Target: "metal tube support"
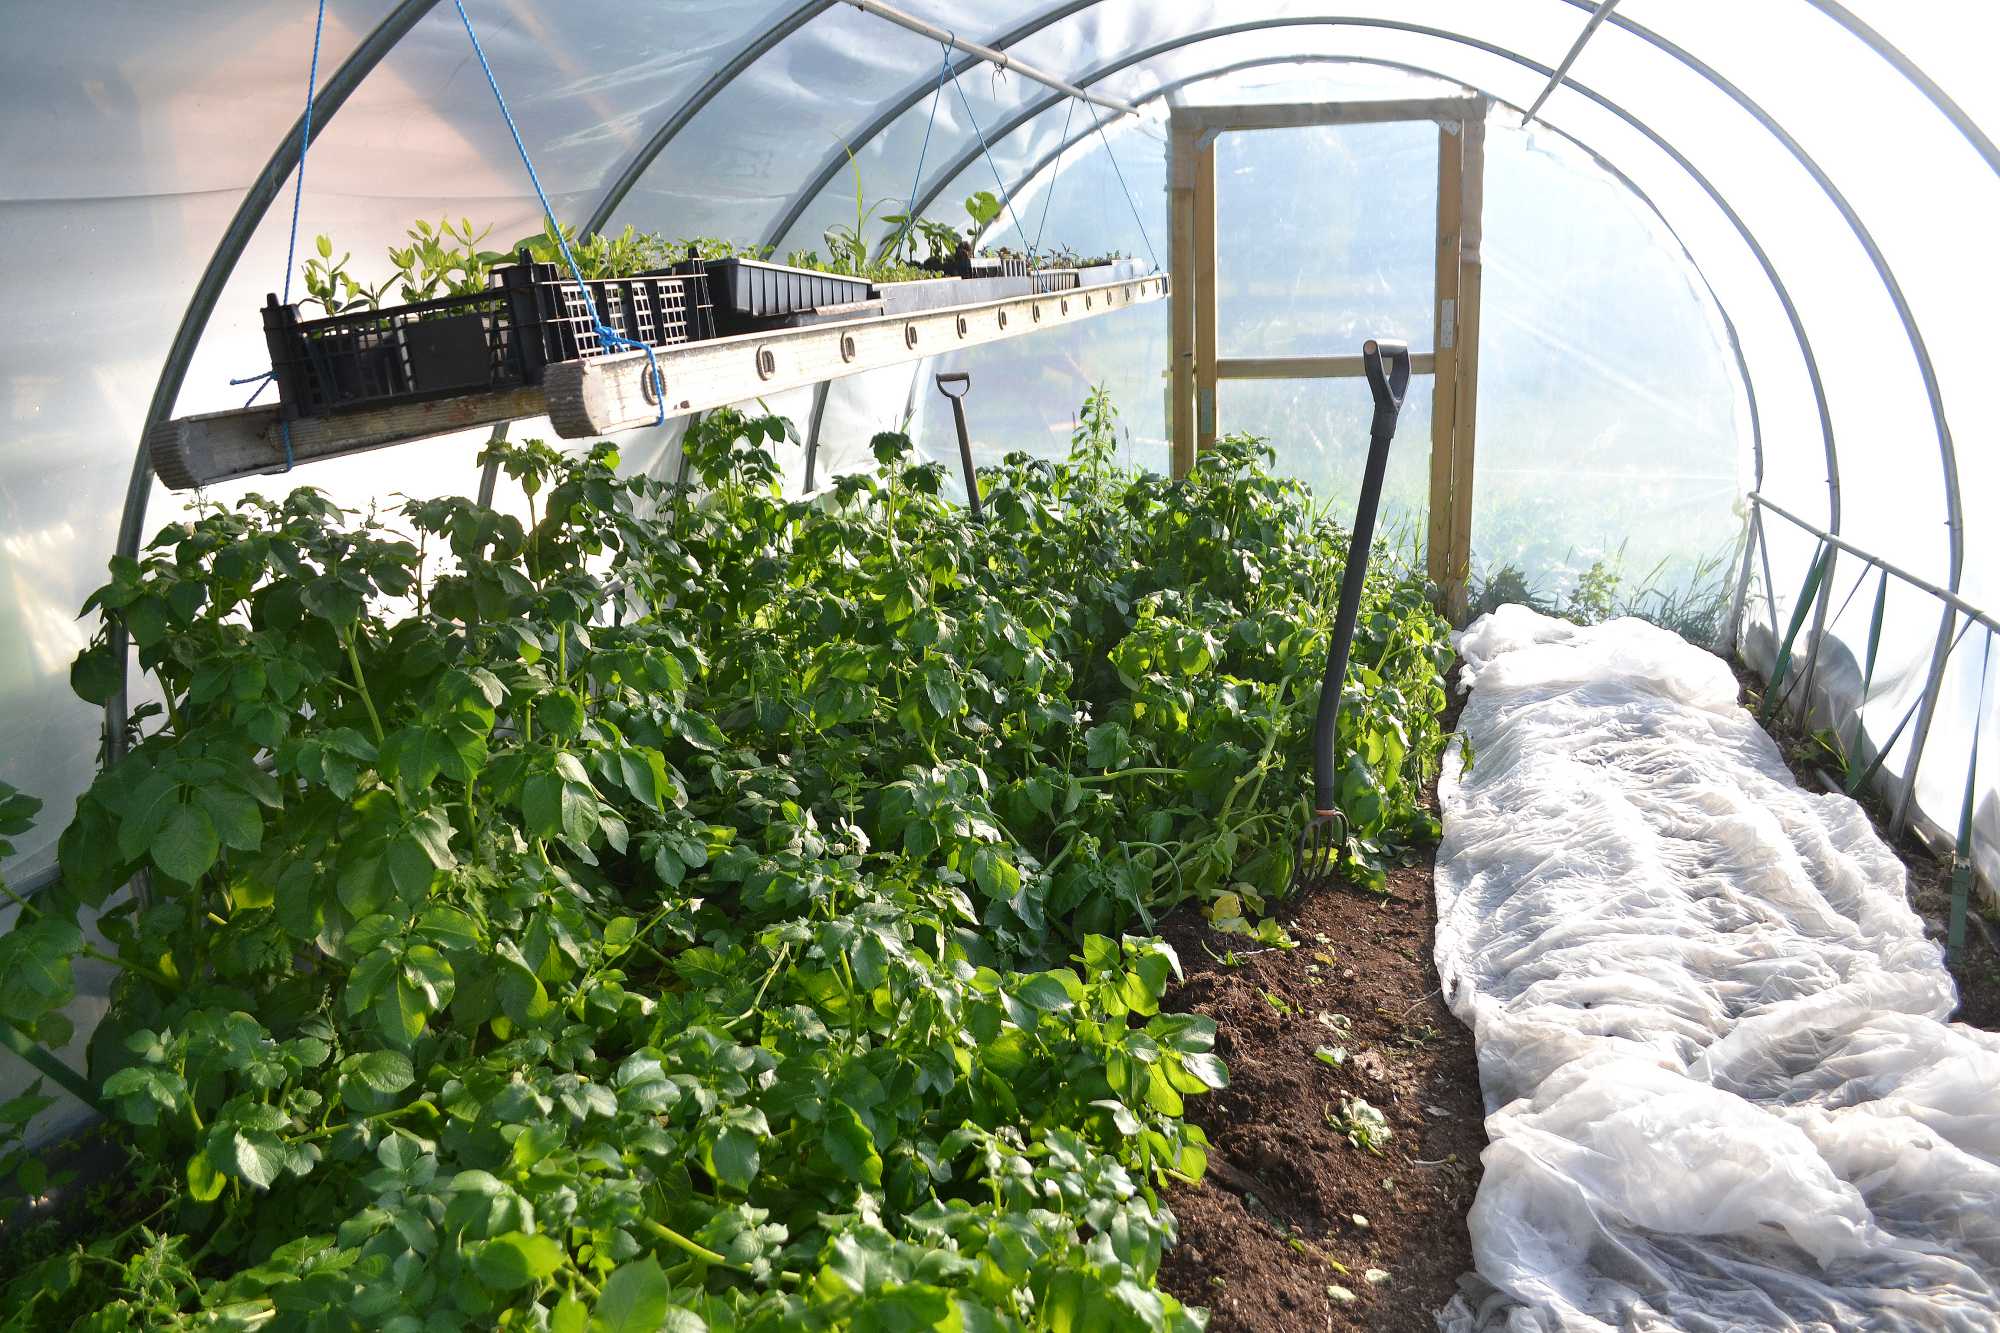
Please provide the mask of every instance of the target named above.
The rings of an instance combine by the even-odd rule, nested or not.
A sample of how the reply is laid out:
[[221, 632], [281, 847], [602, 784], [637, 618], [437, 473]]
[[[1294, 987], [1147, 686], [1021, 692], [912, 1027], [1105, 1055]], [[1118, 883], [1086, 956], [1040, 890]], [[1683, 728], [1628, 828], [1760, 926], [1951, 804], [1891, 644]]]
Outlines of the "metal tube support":
[[1956, 617], [1961, 613], [1992, 631], [2000, 631], [2000, 621], [1976, 607], [1956, 593], [1918, 577], [1829, 534], [1754, 492], [1749, 498], [1759, 507], [1769, 509], [1838, 549], [1848, 552], [1939, 599], [1945, 607], [1917, 715], [1917, 728], [1891, 820], [1891, 836], [1901, 835], [1907, 825], [1923, 748], [1921, 743], [1934, 719], [1951, 651]]
[[1991, 629], [2000, 632], [2000, 620], [1976, 606], [1960, 595], [1905, 570], [1873, 554], [1845, 539], [1824, 530], [1756, 492], [1752, 492], [1746, 497], [1756, 506], [1776, 514], [1802, 530], [1875, 567], [1932, 596]]
[[1800, 681], [1797, 704], [1799, 721], [1802, 728], [1809, 731], [1811, 726], [1811, 692], [1817, 665], [1828, 622], [1828, 610], [1835, 577], [1835, 568], [1839, 553], [1837, 547], [1829, 547], [1826, 556], [1826, 565], [1817, 595], [1807, 654]]
[[[482, 508], [491, 508], [496, 494], [499, 461], [497, 457], [488, 459], [482, 467], [476, 503]], [[500, 422], [495, 425], [489, 437], [489, 447], [503, 443], [507, 436], [509, 422]]]
[[[1949, 556], [1949, 586], [1955, 591], [1960, 583], [1964, 559], [1964, 521], [1955, 445], [1943, 405], [1941, 389], [1921, 329], [1885, 256], [1854, 208], [1816, 160], [1761, 105], [1705, 63], [1665, 37], [1621, 15], [1608, 16], [1613, 26], [1657, 48], [1706, 80], [1743, 109], [1787, 149], [1841, 215], [1875, 269], [1895, 310], [1923, 381], [1937, 435], [1944, 488]], [[1925, 705], [1914, 735], [1892, 832], [1901, 833], [1945, 671], [1944, 654], [1951, 631], [1949, 614], [1941, 630], [1926, 691]], [[1591, 0], [1567, 0], [1570, 4], [1586, 8]]]
[[1008, 55], [1002, 51], [960, 38], [951, 32], [876, 0], [845, 0], [856, 8], [884, 19], [908, 30], [987, 61], [1062, 93], [1125, 115], [1139, 115], [1139, 109], [1132, 103], [1088, 91]]
[[806, 0], [787, 14], [764, 27], [756, 37], [719, 67], [666, 119], [621, 171], [586, 220], [579, 233], [586, 235], [602, 231], [619, 205], [682, 129], [744, 72], [776, 46], [833, 6], [836, 0]]
[[1891, 836], [1900, 836], [1906, 828], [1926, 741], [1935, 715], [1952, 646], [1952, 634], [1957, 612], [1948, 603], [1942, 618], [1909, 755], [1891, 823]]
[[[136, 559], [140, 546], [154, 479], [146, 442], [154, 426], [169, 419], [204, 328], [241, 254], [302, 155], [303, 113], [282, 139], [239, 204], [195, 286], [166, 355], [140, 434], [122, 511], [114, 553]], [[438, 0], [401, 0], [322, 84], [310, 103], [312, 136], [315, 141], [358, 85]], [[104, 766], [109, 769], [126, 754], [129, 693], [129, 641], [123, 624], [114, 618], [108, 622], [108, 645], [121, 679], [104, 708]], [[142, 907], [147, 901], [150, 887], [143, 871], [133, 885]]]
[[964, 406], [964, 397], [969, 392], [970, 378], [967, 372], [938, 373], [935, 378], [938, 389], [952, 404], [961, 464], [967, 493], [967, 504], [974, 522], [983, 523], [983, 513]]
[[806, 452], [802, 487], [804, 492], [809, 493], [815, 489], [817, 463], [821, 430], [830, 390], [830, 381], [822, 381], [815, 386], [805, 446]]
[[1592, 36], [1602, 24], [1616, 5], [1617, 0], [1600, 0], [1596, 10], [1590, 16], [1569, 50], [1550, 77], [1544, 88], [1523, 114], [1522, 126], [1528, 125], [1553, 93], [1564, 82], [1569, 71]]
[[[849, 143], [855, 152], [878, 137], [905, 113], [939, 92], [939, 78], [935, 72], [928, 72], [880, 110], [868, 125], [835, 146], [807, 182], [794, 192], [783, 211], [766, 230], [759, 243], [775, 251], [820, 193], [842, 172], [850, 169]], [[1027, 22], [993, 38], [991, 45], [1002, 50], [1077, 12], [1090, 8], [1097, 0], [1064, 0], [1054, 8], [1031, 17]], [[953, 76], [962, 75], [979, 61], [968, 55], [950, 64]]]
[[[1793, 332], [1810, 382], [1829, 470], [1830, 513], [1837, 504], [1837, 452], [1823, 380], [1800, 314], [1773, 262], [1749, 226], [1724, 195], [1680, 150], [1628, 109], [1584, 85], [1571, 81], [1570, 89], [1626, 123], [1676, 163], [1723, 214], [1765, 274]], [[1436, 28], [1391, 19], [1276, 16], [1185, 34], [1122, 56], [1079, 77], [1087, 85], [1190, 44], [1246, 33], [1310, 27], [1350, 27], [1412, 33], [1480, 51], [1549, 77], [1555, 70], [1509, 48]], [[910, 211], [921, 215], [962, 172], [974, 164], [980, 151], [975, 145], [942, 170], [921, 193]], [[1058, 103], [1050, 96], [1027, 106], [991, 131], [988, 141], [997, 142]], [[1176, 375], [1169, 391], [1169, 422], [1177, 405], [1191, 413], [1192, 363], [1176, 358], [1175, 366], [1186, 370], [1185, 380]], [[1169, 147], [1170, 208], [1191, 198], [1191, 179], [1186, 196], [1171, 194], [1179, 159], [1192, 160], [1193, 143]], [[1080, 134], [1036, 162], [1009, 190], [1010, 196], [1085, 135]], [[1179, 281], [1173, 289], [1187, 309], [1170, 317], [1170, 328], [1192, 327], [1191, 289]], [[1191, 430], [1174, 457], [1175, 475], [1183, 475], [1193, 462]], [[1138, 101], [1169, 99], [1173, 91], [1197, 79], [1189, 78], [1161, 85]], [[1193, 271], [1183, 254], [1170, 261], [1183, 277]], [[1747, 387], [1750, 376], [1737, 348], [1739, 367]], [[1761, 464], [1761, 427], [1752, 440]], [[1624, 179], [1599, 153], [1591, 155]], [[1186, 347], [1192, 353], [1191, 335]]]

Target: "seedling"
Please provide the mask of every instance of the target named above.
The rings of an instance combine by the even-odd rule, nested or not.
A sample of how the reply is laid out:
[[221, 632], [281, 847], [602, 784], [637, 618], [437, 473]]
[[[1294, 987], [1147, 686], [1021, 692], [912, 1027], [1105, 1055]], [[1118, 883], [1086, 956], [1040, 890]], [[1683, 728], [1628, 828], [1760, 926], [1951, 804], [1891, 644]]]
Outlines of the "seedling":
[[[1352, 1147], [1379, 1155], [1381, 1150], [1393, 1137], [1393, 1132], [1382, 1112], [1363, 1098], [1343, 1098], [1337, 1109], [1329, 1107], [1326, 1113], [1327, 1124], [1346, 1137]], [[1366, 1225], [1358, 1220], [1357, 1225]]]

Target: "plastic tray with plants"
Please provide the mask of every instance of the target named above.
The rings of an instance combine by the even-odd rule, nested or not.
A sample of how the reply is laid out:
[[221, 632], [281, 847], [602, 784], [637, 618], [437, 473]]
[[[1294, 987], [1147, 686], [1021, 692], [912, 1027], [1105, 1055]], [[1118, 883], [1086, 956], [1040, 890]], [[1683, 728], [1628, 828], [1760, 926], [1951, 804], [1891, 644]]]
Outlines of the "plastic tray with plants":
[[[571, 246], [586, 281], [582, 288], [571, 276], [550, 233], [517, 244], [513, 255], [478, 249], [486, 233], [447, 219], [435, 224], [420, 220], [408, 233], [408, 245], [388, 251], [394, 275], [376, 286], [365, 285], [350, 272], [351, 253], [334, 260], [331, 240], [321, 235], [303, 273], [308, 298], [293, 306], [269, 297], [262, 316], [282, 410], [290, 419], [537, 383], [547, 365], [610, 352], [591, 317], [591, 305], [606, 328], [628, 340], [662, 348], [716, 336], [705, 277], [655, 268], [656, 251], [628, 229], [622, 238], [588, 237]], [[315, 304], [324, 314], [308, 319], [305, 310]], [[393, 290], [402, 300], [385, 304]]]

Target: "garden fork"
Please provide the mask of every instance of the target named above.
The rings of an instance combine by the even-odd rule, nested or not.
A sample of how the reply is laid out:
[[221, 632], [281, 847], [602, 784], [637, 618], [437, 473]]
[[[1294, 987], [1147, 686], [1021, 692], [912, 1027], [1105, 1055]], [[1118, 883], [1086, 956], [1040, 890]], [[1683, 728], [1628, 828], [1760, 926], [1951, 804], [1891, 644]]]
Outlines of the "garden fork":
[[1334, 631], [1322, 682], [1314, 732], [1314, 811], [1298, 841], [1292, 885], [1294, 890], [1330, 884], [1349, 833], [1349, 823], [1337, 804], [1334, 747], [1342, 693], [1390, 447], [1410, 375], [1410, 358], [1407, 343], [1373, 338], [1364, 344], [1362, 360], [1375, 403], [1369, 447], [1342, 583]]

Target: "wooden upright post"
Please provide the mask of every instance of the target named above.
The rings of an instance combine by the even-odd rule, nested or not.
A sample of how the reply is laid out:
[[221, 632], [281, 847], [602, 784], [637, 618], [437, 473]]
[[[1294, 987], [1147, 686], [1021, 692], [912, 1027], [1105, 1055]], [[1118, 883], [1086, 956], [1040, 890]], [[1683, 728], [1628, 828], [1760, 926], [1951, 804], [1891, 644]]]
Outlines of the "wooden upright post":
[[1452, 464], [1455, 442], [1458, 365], [1458, 328], [1463, 168], [1463, 122], [1445, 122], [1439, 128], [1434, 327], [1435, 363], [1427, 540], [1427, 571], [1430, 581], [1446, 596], [1459, 571], [1452, 552], [1453, 513]]
[[1196, 449], [1196, 432], [1193, 408], [1195, 345], [1194, 335], [1196, 288], [1195, 277], [1195, 129], [1177, 118], [1172, 125], [1170, 149], [1171, 264], [1174, 277], [1170, 298], [1170, 408], [1171, 472], [1175, 478], [1185, 477], [1193, 468]]
[[1435, 328], [1437, 353], [1434, 383], [1427, 559], [1427, 574], [1440, 591], [1441, 608], [1454, 623], [1462, 623], [1468, 608], [1473, 507], [1482, 234], [1484, 118], [1478, 112], [1440, 128]]
[[1196, 448], [1199, 453], [1213, 448], [1217, 435], [1217, 387], [1218, 331], [1216, 163], [1215, 137], [1212, 133], [1202, 136], [1195, 145], [1194, 235], [1195, 319], [1195, 394]]
[[1482, 277], [1483, 157], [1486, 125], [1483, 117], [1470, 118], [1463, 123], [1464, 138], [1458, 322], [1458, 358], [1452, 466], [1452, 531], [1450, 547], [1454, 560], [1453, 581], [1446, 585], [1445, 615], [1455, 623], [1462, 623], [1467, 613], [1474, 494], [1474, 471]]
[[1472, 439], [1476, 402], [1481, 177], [1487, 100], [1479, 96], [1342, 103], [1264, 104], [1176, 108], [1169, 119], [1171, 292], [1168, 421], [1173, 475], [1185, 476], [1218, 435], [1216, 385], [1224, 380], [1341, 378], [1361, 375], [1361, 357], [1327, 349], [1319, 356], [1221, 358], [1218, 344], [1215, 137], [1222, 133], [1304, 126], [1432, 121], [1441, 125], [1434, 353], [1415, 349], [1412, 359], [1416, 373], [1434, 373], [1431, 503], [1427, 545], [1429, 570], [1446, 607], [1463, 611], [1470, 560]]

